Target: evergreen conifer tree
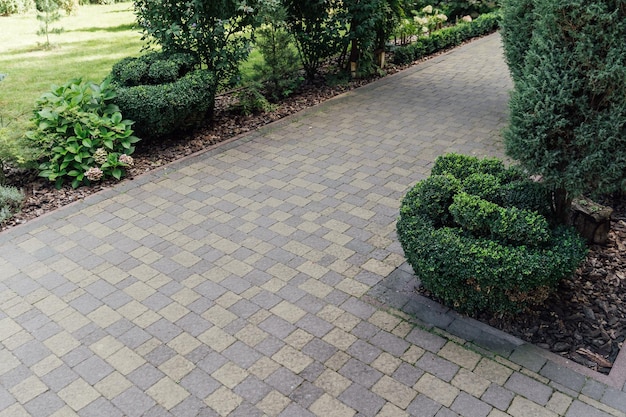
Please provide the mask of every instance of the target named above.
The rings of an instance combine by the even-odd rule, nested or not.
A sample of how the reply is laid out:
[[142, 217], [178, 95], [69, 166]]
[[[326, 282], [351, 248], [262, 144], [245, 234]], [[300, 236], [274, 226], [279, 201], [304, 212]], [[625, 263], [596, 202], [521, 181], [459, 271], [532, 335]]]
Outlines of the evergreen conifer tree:
[[626, 0], [534, 0], [534, 32], [524, 59], [524, 65], [511, 97], [510, 106], [510, 124], [504, 134], [507, 154], [520, 161], [530, 174], [539, 174], [553, 191], [553, 204], [559, 220], [566, 221], [572, 199], [585, 192], [590, 196], [626, 189]]

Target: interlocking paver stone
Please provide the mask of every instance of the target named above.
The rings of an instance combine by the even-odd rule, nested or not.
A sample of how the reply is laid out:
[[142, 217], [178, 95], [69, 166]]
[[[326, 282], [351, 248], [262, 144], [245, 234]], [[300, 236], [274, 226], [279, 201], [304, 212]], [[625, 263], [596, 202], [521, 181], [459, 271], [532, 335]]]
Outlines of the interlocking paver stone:
[[[484, 156], [503, 156], [501, 129], [505, 126], [511, 81], [502, 55], [499, 35], [492, 35], [237, 139], [89, 197], [54, 213], [0, 234], [0, 417], [42, 416], [63, 417], [155, 417], [278, 416], [285, 417], [532, 416], [623, 416], [626, 394], [550, 361], [512, 339], [499, 339], [479, 323], [468, 322], [434, 302], [414, 293], [414, 278], [395, 233], [395, 222], [402, 197], [414, 183], [427, 176], [435, 158], [448, 151]], [[467, 347], [460, 336], [486, 350]], [[415, 325], [415, 318], [426, 321], [424, 328]]]

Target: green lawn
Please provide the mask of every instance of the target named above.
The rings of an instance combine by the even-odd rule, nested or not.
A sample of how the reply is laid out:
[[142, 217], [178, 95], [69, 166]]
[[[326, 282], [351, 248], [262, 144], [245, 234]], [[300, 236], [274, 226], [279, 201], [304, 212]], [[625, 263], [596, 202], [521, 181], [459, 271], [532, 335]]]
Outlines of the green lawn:
[[141, 34], [135, 24], [135, 16], [132, 10], [132, 2], [110, 5], [80, 6], [76, 14], [71, 16], [62, 15], [62, 19], [51, 26], [62, 27], [65, 31], [59, 35], [49, 35], [54, 48], [45, 51], [39, 45], [45, 43], [45, 38], [36, 34], [39, 24], [34, 13], [0, 18], [0, 73], [6, 74], [6, 78], [0, 83], [0, 115], [2, 122], [16, 135], [23, 131], [31, 114], [34, 103], [40, 95], [50, 90], [51, 85], [64, 83], [74, 77], [99, 82], [109, 73], [113, 64], [124, 57], [139, 55], [142, 47]]

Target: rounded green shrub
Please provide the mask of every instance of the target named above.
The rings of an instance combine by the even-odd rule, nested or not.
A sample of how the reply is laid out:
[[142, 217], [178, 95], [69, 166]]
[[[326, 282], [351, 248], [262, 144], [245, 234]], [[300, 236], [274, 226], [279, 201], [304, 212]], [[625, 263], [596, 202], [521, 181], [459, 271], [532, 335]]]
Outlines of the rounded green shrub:
[[113, 83], [126, 87], [142, 85], [155, 85], [173, 82], [182, 77], [197, 67], [199, 63], [197, 58], [191, 54], [183, 53], [174, 53], [152, 52], [138, 57], [128, 57], [121, 60], [113, 65], [110, 77]]
[[199, 123], [209, 117], [214, 105], [216, 82], [212, 72], [207, 70], [196, 70], [189, 73], [174, 82], [154, 85], [142, 85], [126, 87], [120, 86], [116, 88], [116, 95], [114, 102], [126, 117], [134, 121], [135, 134], [145, 140], [155, 139], [171, 133], [196, 127]]
[[[533, 209], [502, 204], [488, 199], [495, 195], [499, 197], [494, 200], [507, 200], [508, 186], [513, 183], [517, 201], [523, 201], [522, 195], [526, 189], [531, 195], [525, 199], [532, 202], [539, 194], [537, 190], [541, 185], [525, 179], [531, 186], [521, 187], [520, 171], [507, 168], [497, 159], [481, 159], [459, 155], [449, 155], [438, 158], [433, 169], [434, 174], [414, 186], [403, 199], [397, 226], [398, 236], [408, 261], [425, 288], [448, 305], [462, 312], [471, 313], [486, 311], [501, 313], [517, 313], [531, 306], [542, 304], [560, 280], [572, 274], [586, 254], [585, 243], [572, 228], [551, 228], [549, 219]], [[503, 191], [496, 193], [490, 188], [499, 183]], [[480, 185], [481, 174], [484, 178]]]

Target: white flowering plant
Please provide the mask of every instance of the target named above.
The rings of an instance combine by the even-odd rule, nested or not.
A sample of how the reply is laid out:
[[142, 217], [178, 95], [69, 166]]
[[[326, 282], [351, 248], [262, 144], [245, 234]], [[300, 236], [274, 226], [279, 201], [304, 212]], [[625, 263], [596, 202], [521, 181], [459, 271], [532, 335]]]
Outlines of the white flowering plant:
[[61, 187], [65, 181], [69, 180], [73, 188], [111, 177], [120, 180], [124, 174], [126, 168], [132, 165], [131, 155], [134, 151], [134, 144], [140, 140], [133, 135], [132, 122], [123, 118], [117, 107], [109, 102], [116, 96], [114, 90], [108, 81], [98, 84], [75, 79], [61, 86], [53, 87], [52, 91], [43, 95], [37, 102], [32, 121], [34, 127], [26, 135], [31, 144], [39, 149], [40, 175], [54, 182], [57, 188]]

